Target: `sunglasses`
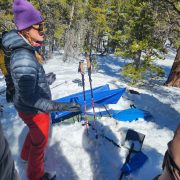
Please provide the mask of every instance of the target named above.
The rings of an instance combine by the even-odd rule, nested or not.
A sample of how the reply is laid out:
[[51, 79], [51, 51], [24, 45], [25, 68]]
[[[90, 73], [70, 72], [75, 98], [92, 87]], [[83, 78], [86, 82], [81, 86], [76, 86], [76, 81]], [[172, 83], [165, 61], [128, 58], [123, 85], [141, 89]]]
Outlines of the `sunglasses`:
[[42, 23], [34, 25], [32, 25], [32, 28], [36, 30], [41, 34], [44, 34], [47, 30], [45, 22], [42, 22]]

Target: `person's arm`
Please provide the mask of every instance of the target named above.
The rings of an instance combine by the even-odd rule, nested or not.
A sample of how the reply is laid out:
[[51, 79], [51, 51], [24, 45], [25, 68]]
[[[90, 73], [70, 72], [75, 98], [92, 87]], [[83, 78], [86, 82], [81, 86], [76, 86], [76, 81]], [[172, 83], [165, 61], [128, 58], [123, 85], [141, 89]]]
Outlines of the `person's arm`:
[[1, 127], [1, 122], [0, 125], [0, 179], [3, 180], [16, 180], [20, 179], [18, 177], [17, 171], [15, 170], [14, 161], [11, 154], [8, 143], [3, 134], [3, 131]]
[[179, 124], [176, 130], [173, 138], [172, 141], [171, 140], [168, 144], [168, 148], [174, 161], [180, 170], [180, 124]]
[[180, 123], [177, 128], [173, 138], [168, 144], [168, 148], [165, 154], [162, 167], [163, 167], [163, 171], [161, 175], [157, 176], [156, 179], [154, 177], [154, 180], [163, 180], [175, 179], [179, 180], [180, 178], [180, 145]]

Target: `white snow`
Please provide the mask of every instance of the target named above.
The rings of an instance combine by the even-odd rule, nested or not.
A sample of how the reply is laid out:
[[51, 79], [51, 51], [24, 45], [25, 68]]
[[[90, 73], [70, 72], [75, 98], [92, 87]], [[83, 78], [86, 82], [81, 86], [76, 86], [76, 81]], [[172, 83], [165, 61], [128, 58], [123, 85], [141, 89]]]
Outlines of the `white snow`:
[[[126, 60], [111, 55], [104, 57], [99, 57], [98, 62], [98, 71], [92, 74], [92, 85], [95, 87], [109, 83], [111, 89], [122, 87], [127, 87], [126, 92], [116, 105], [108, 105], [111, 109], [122, 110], [130, 108], [130, 104], [133, 104], [137, 107], [149, 111], [154, 117], [148, 120], [140, 119], [136, 121], [128, 122], [118, 121], [109, 117], [103, 117], [98, 119], [96, 123], [97, 132], [99, 135], [96, 140], [94, 130], [89, 129], [89, 135], [87, 135], [86, 128], [79, 122], [74, 123], [68, 120], [60, 123], [52, 124], [49, 139], [49, 144], [46, 152], [45, 169], [48, 171], [56, 171], [57, 176], [57, 180], [117, 180], [121, 172], [121, 167], [125, 160], [128, 150], [124, 147], [119, 148], [108, 141], [100, 135], [105, 135], [113, 140], [120, 145], [123, 143], [127, 129], [131, 128], [146, 135], [142, 148], [142, 152], [148, 156], [148, 161], [139, 169], [129, 175], [124, 179], [143, 180], [150, 180], [155, 176], [161, 172], [161, 166], [164, 154], [167, 148], [167, 143], [172, 139], [174, 131], [179, 123], [180, 117], [180, 93], [179, 88], [165, 87], [163, 85], [170, 71], [175, 55], [175, 51], [170, 51], [165, 60], [158, 61], [157, 64], [163, 67], [166, 72], [166, 77], [147, 83], [141, 88], [137, 88], [129, 86], [120, 74], [120, 70]], [[19, 117], [12, 104], [6, 104], [5, 95], [0, 94], [0, 103], [4, 105], [4, 112], [1, 121], [5, 136], [8, 140], [13, 157], [15, 161], [15, 165], [20, 175], [22, 180], [26, 180], [26, 164], [22, 163], [19, 157], [22, 145], [28, 129]], [[61, 55], [56, 54], [53, 58], [43, 65], [47, 73], [52, 72], [56, 73], [57, 80], [51, 86], [53, 99], [55, 99], [78, 92], [82, 91], [82, 87], [76, 82], [81, 81], [81, 76], [78, 72], [78, 61], [64, 63]], [[1, 90], [5, 89], [4, 78], [0, 76]], [[89, 89], [88, 76], [86, 72], [85, 77], [86, 89]], [[129, 93], [128, 89], [132, 89], [141, 93], [138, 95]]]

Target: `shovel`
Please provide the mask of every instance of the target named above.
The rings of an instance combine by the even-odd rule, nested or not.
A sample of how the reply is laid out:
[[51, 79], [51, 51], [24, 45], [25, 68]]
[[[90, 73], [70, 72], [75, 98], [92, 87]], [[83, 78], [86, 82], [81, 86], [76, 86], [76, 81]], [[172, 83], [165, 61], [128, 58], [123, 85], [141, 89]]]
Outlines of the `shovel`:
[[[127, 175], [134, 170], [138, 169], [139, 168], [144, 164], [147, 159], [147, 156], [141, 152], [142, 147], [145, 136], [144, 134], [138, 132], [131, 129], [128, 129], [125, 139], [124, 143], [121, 145], [129, 149], [129, 151], [124, 164], [123, 165], [121, 169], [121, 173], [119, 179], [120, 180], [122, 180], [123, 176], [123, 175]], [[133, 152], [134, 152], [138, 153], [131, 159], [131, 156]]]

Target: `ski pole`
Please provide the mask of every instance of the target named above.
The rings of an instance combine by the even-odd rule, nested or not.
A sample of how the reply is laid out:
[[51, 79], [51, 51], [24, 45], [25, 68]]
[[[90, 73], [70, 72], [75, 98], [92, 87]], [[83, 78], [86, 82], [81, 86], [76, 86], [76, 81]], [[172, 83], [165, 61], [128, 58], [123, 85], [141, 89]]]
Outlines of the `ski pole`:
[[[87, 55], [86, 58], [87, 64], [88, 74], [90, 86], [91, 96], [91, 102], [93, 110], [94, 123], [94, 127], [96, 124], [96, 116], [94, 102], [94, 98], [92, 85], [91, 70], [91, 63], [90, 56]], [[97, 131], [98, 130], [95, 130], [96, 134], [95, 132], [96, 140], [98, 138]]]
[[87, 113], [86, 109], [87, 111], [86, 104], [86, 100], [85, 89], [85, 85], [84, 70], [84, 61], [83, 60], [79, 62], [79, 67], [78, 72], [80, 72], [82, 77], [82, 81], [83, 91], [84, 107], [84, 115], [86, 123], [86, 124], [87, 134], [88, 132], [88, 120]]
[[105, 108], [105, 109], [109, 116], [110, 117], [112, 117], [109, 111], [105, 105], [102, 106]]
[[87, 65], [88, 71], [89, 80], [91, 93], [91, 101], [93, 110], [94, 120], [94, 124], [96, 120], [96, 116], [94, 102], [94, 98], [92, 86], [91, 70], [91, 64], [90, 57], [88, 56], [86, 56]]
[[58, 84], [51, 88], [52, 89], [53, 89], [65, 83], [67, 83], [67, 81], [63, 81], [65, 82]]

